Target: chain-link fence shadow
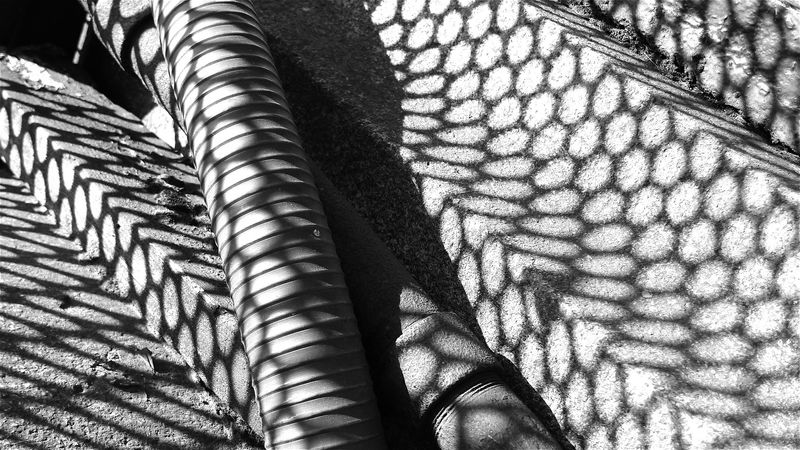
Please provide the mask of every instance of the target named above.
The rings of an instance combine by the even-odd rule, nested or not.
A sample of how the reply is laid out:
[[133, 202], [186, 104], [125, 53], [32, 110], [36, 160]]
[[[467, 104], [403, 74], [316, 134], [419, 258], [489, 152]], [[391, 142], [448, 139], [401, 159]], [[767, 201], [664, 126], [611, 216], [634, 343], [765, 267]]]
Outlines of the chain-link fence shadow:
[[39, 448], [62, 445], [95, 448], [138, 446], [165, 448], [234, 448], [237, 444], [230, 442], [231, 424], [225, 425], [224, 409], [193, 382], [186, 367], [175, 353], [167, 350], [143, 329], [138, 312], [126, 298], [120, 296], [116, 283], [108, 277], [103, 265], [87, 259], [82, 247], [75, 241], [59, 234], [54, 215], [39, 203], [21, 181], [13, 178], [3, 165], [0, 170], [0, 311], [0, 414], [3, 424], [0, 428], [0, 443], [7, 448]]
[[254, 410], [245, 356], [239, 344], [234, 317], [211, 234], [207, 229], [208, 217], [193, 172], [180, 155], [176, 155], [143, 129], [136, 118], [113, 106], [92, 89], [63, 76], [56, 87], [31, 84], [30, 79], [4, 67], [1, 94], [0, 124], [2, 155], [14, 175], [28, 182], [37, 200], [52, 210], [60, 233], [79, 239], [87, 262], [107, 268], [119, 296], [130, 299], [153, 334], [171, 344], [191, 367], [197, 369], [202, 381], [223, 401], [247, 419]]
[[585, 3], [592, 8], [595, 16], [622, 25], [621, 29], [612, 27], [612, 33], [628, 44], [645, 46], [660, 61], [654, 61], [669, 75], [685, 79], [722, 102], [735, 108], [772, 139], [791, 148], [796, 153], [800, 147], [800, 66], [800, 11], [796, 2], [777, 0], [745, 1], [716, 0], [710, 2], [615, 0], [593, 0]]
[[[299, 100], [298, 123], [308, 151], [326, 173], [354, 175], [335, 180], [429, 292], [454, 308], [465, 307], [474, 311], [489, 346], [513, 362], [545, 401], [576, 446], [591, 448], [796, 446], [799, 436], [798, 370], [798, 178], [795, 160], [772, 150], [737, 121], [655, 74], [650, 66], [565, 9], [549, 2], [384, 0], [367, 3], [367, 12], [398, 84], [387, 91], [390, 113], [362, 116], [371, 107], [328, 109], [330, 116], [313, 110], [338, 101], [334, 92], [314, 89], [313, 75], [294, 68], [289, 57], [277, 59], [292, 103]], [[372, 118], [378, 122], [375, 130], [364, 126]]]
[[797, 445], [798, 402], [790, 387], [798, 385], [798, 174], [795, 159], [769, 148], [736, 121], [653, 73], [650, 66], [562, 7], [550, 2], [396, 1], [369, 2], [368, 10], [405, 93], [401, 156], [414, 175], [428, 213], [438, 221], [441, 240], [458, 269], [460, 279], [490, 347], [512, 360], [546, 401], [576, 446], [592, 448], [680, 447]]

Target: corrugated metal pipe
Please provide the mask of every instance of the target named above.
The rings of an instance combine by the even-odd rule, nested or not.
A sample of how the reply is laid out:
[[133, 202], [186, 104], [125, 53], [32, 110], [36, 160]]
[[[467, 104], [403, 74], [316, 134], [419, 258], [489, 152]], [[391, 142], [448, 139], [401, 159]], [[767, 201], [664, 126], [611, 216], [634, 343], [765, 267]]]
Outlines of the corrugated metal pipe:
[[179, 107], [182, 114], [231, 291], [261, 413], [267, 447], [278, 448], [382, 448], [386, 446], [356, 320], [316, 186], [300, 142], [261, 27], [249, 0], [153, 0], [153, 13]]

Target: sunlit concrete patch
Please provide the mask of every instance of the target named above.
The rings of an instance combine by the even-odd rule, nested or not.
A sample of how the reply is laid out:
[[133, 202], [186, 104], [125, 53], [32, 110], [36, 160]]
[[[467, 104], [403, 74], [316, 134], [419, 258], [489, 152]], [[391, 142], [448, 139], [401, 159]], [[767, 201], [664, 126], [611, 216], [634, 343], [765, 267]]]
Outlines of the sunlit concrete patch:
[[796, 152], [800, 149], [800, 68], [797, 63], [800, 56], [800, 6], [796, 2], [780, 0], [729, 1], [717, 0], [703, 2], [648, 0], [591, 0], [596, 12], [612, 20], [631, 28], [653, 43], [657, 51], [667, 57], [668, 64], [661, 66], [667, 71], [676, 72], [678, 63], [691, 78], [695, 79], [702, 89], [741, 111], [749, 119], [768, 130], [774, 140], [789, 146]]
[[427, 211], [440, 222], [441, 237], [492, 349], [514, 361], [548, 404], [574, 444], [581, 448], [692, 448], [800, 445], [796, 424], [797, 396], [789, 388], [800, 381], [800, 241], [798, 237], [800, 174], [795, 159], [786, 160], [735, 121], [720, 119], [720, 114], [651, 72], [647, 66], [577, 17], [549, 3], [459, 1], [425, 2], [385, 0], [367, 2], [371, 17], [405, 92], [401, 156], [416, 176]]

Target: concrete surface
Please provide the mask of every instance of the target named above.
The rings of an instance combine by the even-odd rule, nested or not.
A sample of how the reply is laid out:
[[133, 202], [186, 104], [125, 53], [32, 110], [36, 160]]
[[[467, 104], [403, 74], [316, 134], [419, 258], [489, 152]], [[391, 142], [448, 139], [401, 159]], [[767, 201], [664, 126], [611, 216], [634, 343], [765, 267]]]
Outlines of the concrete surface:
[[[125, 293], [135, 299], [144, 310], [146, 326], [179, 350], [185, 359], [198, 356], [211, 359], [215, 372], [208, 376], [208, 367], [199, 363], [194, 366], [205, 383], [241, 414], [253, 414], [228, 392], [248, 383], [249, 374], [240, 370], [239, 348], [211, 340], [235, 336], [235, 322], [219, 320], [216, 331], [207, 329], [202, 309], [196, 322], [188, 311], [203, 308], [195, 302], [222, 294], [226, 287], [212, 275], [219, 271], [219, 259], [209, 256], [198, 243], [209, 238], [207, 212], [197, 208], [196, 179], [176, 160], [181, 157], [147, 145], [152, 136], [133, 134], [125, 115], [91, 89], [57, 70], [47, 69], [28, 59], [8, 55], [6, 92], [1, 93], [11, 114], [6, 127], [0, 126], [0, 137], [13, 167], [43, 200], [59, 205], [58, 224], [88, 246], [87, 254], [115, 275]], [[420, 424], [418, 406], [412, 403], [408, 390], [418, 389], [415, 399], [423, 397], [427, 405], [473, 370], [492, 366], [492, 354], [483, 346], [476, 352], [476, 340], [459, 325], [442, 337], [442, 317], [418, 320], [430, 307], [417, 286], [365, 225], [322, 177], [317, 178], [319, 184], [352, 294], [364, 300], [355, 308], [368, 320], [359, 323], [373, 373], [379, 376], [375, 384], [389, 448], [434, 448], [429, 427]], [[97, 140], [111, 139], [98, 147], [84, 149], [82, 128], [51, 122], [52, 111], [66, 105], [74, 106], [76, 98], [93, 100], [108, 112], [106, 128], [89, 121], [81, 109], [61, 117], [81, 126], [92, 127]], [[99, 237], [95, 225], [83, 223], [88, 210], [117, 216], [111, 220], [117, 235], [105, 228]], [[133, 246], [130, 241], [151, 236], [141, 231], [153, 228], [166, 233], [156, 241]], [[53, 158], [59, 162], [44, 163], [52, 173], [50, 163], [61, 169], [58, 174], [39, 176], [39, 161]], [[126, 134], [124, 151], [132, 158], [118, 158], [118, 136]], [[433, 379], [400, 369], [412, 364], [422, 373], [440, 373]], [[75, 186], [65, 199], [57, 199], [61, 183]], [[146, 180], [145, 190], [129, 189], [136, 178]], [[418, 322], [398, 337], [402, 320]], [[99, 158], [117, 162], [112, 170], [98, 163]], [[37, 135], [58, 133], [58, 144]], [[82, 195], [94, 191], [101, 178], [103, 195]], [[181, 327], [178, 339], [167, 326]], [[17, 145], [19, 135], [35, 137]], [[216, 310], [214, 316], [227, 316], [228, 312]], [[188, 315], [174, 318], [175, 309]], [[112, 171], [120, 171], [128, 177], [114, 176]], [[261, 425], [249, 415], [253, 428]], [[490, 409], [482, 408], [484, 414], [499, 413]], [[86, 161], [72, 165], [74, 157]], [[141, 291], [137, 283], [149, 283]], [[30, 125], [28, 131], [16, 122]], [[167, 241], [173, 248], [163, 248]]]
[[651, 63], [631, 53], [569, 10], [549, 2], [438, 0], [331, 2], [263, 0], [256, 2], [269, 32], [307, 150], [339, 188], [343, 190], [426, 289], [450, 307], [474, 310], [488, 343], [515, 364], [542, 395], [577, 448], [798, 448], [800, 405], [797, 396], [800, 338], [797, 159], [770, 146], [737, 118], [712, 107], [656, 73]]
[[114, 279], [109, 277], [103, 264], [88, 259], [80, 243], [57, 234], [55, 214], [40, 204], [19, 179], [13, 178], [5, 166], [0, 166], [0, 447], [6, 449], [37, 448], [134, 448], [235, 449], [258, 448], [231, 419], [229, 410], [204, 390], [177, 353], [152, 337], [142, 325], [138, 309], [121, 295]]
[[427, 212], [439, 222], [441, 242], [458, 268], [460, 279], [490, 347], [512, 359], [546, 401], [578, 448], [759, 448], [800, 446], [800, 405], [796, 387], [800, 385], [800, 256], [797, 225], [800, 202], [800, 175], [795, 158], [771, 148], [741, 124], [654, 73], [650, 66], [562, 7], [549, 2], [401, 1], [368, 2], [370, 13], [402, 89], [403, 128], [398, 153], [413, 173]]
[[260, 425], [249, 380], [249, 372], [216, 249], [208, 229], [208, 218], [193, 171], [185, 161], [143, 128], [137, 119], [114, 105], [91, 88], [55, 71], [47, 70], [33, 62], [4, 55], [0, 64], [0, 158], [6, 161], [12, 173], [30, 186], [35, 198], [54, 212], [58, 228], [63, 234], [77, 238], [86, 249], [89, 260], [108, 268], [108, 275], [115, 278], [122, 297], [130, 297], [139, 308], [149, 330], [178, 350], [184, 360], [224, 404], [229, 405], [259, 432]]
[[519, 367], [529, 383], [540, 392], [577, 448], [795, 448], [800, 446], [800, 404], [797, 399], [800, 337], [797, 158], [770, 146], [740, 118], [720, 110], [659, 75], [650, 61], [631, 52], [569, 10], [552, 2], [383, 0], [367, 2], [299, 3], [256, 1], [270, 35], [307, 151], [365, 215], [426, 288], [448, 307], [472, 309], [489, 344]]
[[[800, 17], [799, 3], [789, 0], [740, 0], [736, 1], [716, 0], [706, 2], [643, 0], [590, 0], [597, 14], [627, 27], [666, 59], [661, 66], [671, 75], [685, 77], [703, 90], [742, 112], [750, 121], [763, 127], [775, 141], [787, 145], [796, 152], [800, 151]], [[613, 30], [625, 39], [630, 35], [621, 30]]]
[[[338, 187], [344, 191], [425, 286], [445, 304], [473, 309], [489, 345], [515, 363], [544, 398], [577, 448], [797, 448], [800, 444], [800, 411], [795, 389], [800, 365], [798, 287], [798, 158], [770, 146], [737, 116], [715, 108], [658, 73], [652, 63], [625, 48], [567, 8], [551, 2], [384, 0], [361, 4], [300, 2], [297, 8], [267, 0], [256, 2], [271, 36], [306, 148]], [[376, 45], [384, 49], [386, 59], [374, 61]], [[348, 58], [333, 58], [336, 48], [347, 50]], [[438, 260], [442, 247], [452, 263]], [[453, 272], [463, 292], [451, 286]], [[418, 215], [420, 205], [431, 220]]]

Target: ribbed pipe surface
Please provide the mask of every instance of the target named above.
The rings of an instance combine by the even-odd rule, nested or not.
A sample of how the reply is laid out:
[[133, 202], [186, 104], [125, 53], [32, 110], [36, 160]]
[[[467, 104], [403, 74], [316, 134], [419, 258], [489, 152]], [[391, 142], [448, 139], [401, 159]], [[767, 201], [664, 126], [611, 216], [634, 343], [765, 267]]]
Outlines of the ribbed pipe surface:
[[153, 0], [154, 18], [186, 128], [234, 302], [258, 400], [267, 446], [299, 448], [384, 448], [378, 413], [358, 329], [324, 212], [261, 28], [249, 0]]

